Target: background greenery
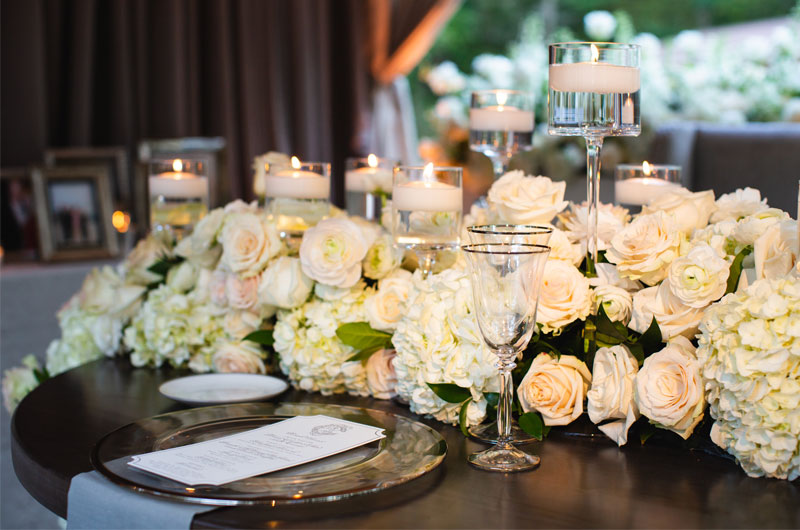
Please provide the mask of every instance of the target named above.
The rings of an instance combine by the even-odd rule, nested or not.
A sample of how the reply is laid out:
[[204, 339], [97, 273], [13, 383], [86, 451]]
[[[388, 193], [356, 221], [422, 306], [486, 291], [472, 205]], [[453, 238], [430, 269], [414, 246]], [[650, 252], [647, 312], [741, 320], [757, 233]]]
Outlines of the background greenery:
[[537, 10], [543, 15], [548, 31], [562, 26], [569, 28], [580, 38], [585, 38], [582, 19], [587, 12], [600, 9], [611, 11], [617, 16], [620, 10], [628, 14], [636, 32], [650, 32], [659, 37], [669, 37], [683, 30], [738, 23], [773, 17], [789, 15], [798, 0], [465, 0], [460, 9], [448, 24], [433, 47], [409, 77], [421, 136], [432, 136], [434, 132], [424, 113], [435, 103], [436, 98], [420, 78], [420, 73], [445, 60], [452, 60], [462, 71], [471, 72], [471, 61], [481, 53], [506, 54], [508, 45], [519, 38], [522, 23], [528, 15]]

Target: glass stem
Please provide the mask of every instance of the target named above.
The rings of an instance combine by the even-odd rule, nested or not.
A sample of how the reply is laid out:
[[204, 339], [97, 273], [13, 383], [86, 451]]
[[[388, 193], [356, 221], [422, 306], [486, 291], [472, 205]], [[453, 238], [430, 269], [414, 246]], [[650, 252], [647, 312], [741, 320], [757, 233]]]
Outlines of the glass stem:
[[431, 274], [436, 261], [436, 252], [432, 250], [415, 250], [418, 260], [418, 267], [422, 272], [422, 276], [427, 279]]
[[598, 246], [597, 242], [598, 222], [599, 193], [600, 175], [600, 154], [604, 138], [601, 136], [590, 136], [585, 138], [586, 142], [587, 156], [587, 201], [588, 211], [587, 264], [587, 272], [594, 276], [598, 257]]
[[516, 366], [514, 361], [516, 357], [515, 351], [510, 346], [504, 346], [499, 349], [497, 353], [499, 359], [498, 363], [498, 367], [500, 371], [501, 381], [498, 403], [497, 418], [497, 425], [498, 435], [497, 446], [508, 445], [511, 437], [512, 407], [514, 392], [511, 372]]
[[491, 157], [491, 161], [493, 166], [494, 180], [496, 181], [506, 173], [508, 172], [511, 156], [503, 154], [499, 154]]

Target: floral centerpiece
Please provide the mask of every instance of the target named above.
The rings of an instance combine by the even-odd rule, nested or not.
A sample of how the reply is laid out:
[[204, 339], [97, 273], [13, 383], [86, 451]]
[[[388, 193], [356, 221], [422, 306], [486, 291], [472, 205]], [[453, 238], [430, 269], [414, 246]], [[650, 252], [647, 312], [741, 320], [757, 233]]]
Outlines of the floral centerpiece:
[[[563, 201], [564, 184], [515, 171], [502, 176], [489, 191], [486, 208], [472, 207], [464, 223], [555, 223], [538, 307], [538, 331], [518, 362], [515, 377], [520, 427], [542, 439], [550, 428], [568, 425], [584, 415], [619, 446], [658, 433], [681, 440], [705, 435], [734, 456], [749, 474], [794, 479], [800, 474], [800, 418], [797, 414], [800, 385], [800, 284], [794, 275], [798, 260], [797, 223], [784, 212], [769, 207], [758, 191], [749, 188], [715, 198], [713, 193], [678, 189], [662, 196], [634, 217], [620, 207], [603, 204], [599, 217], [600, 262], [592, 273], [585, 266], [587, 207]], [[498, 382], [492, 356], [483, 345], [476, 321], [469, 279], [462, 256], [426, 279], [394, 247], [384, 227], [338, 212], [306, 231], [297, 252], [284, 245], [271, 219], [255, 205], [237, 201], [209, 213], [189, 236], [176, 243], [148, 235], [118, 267], [91, 271], [80, 290], [58, 314], [63, 335], [49, 346], [44, 370], [33, 357], [5, 373], [2, 392], [10, 408], [47, 376], [104, 356], [125, 355], [138, 368], [167, 364], [196, 371], [264, 373], [279, 370], [298, 389], [326, 394], [341, 393], [407, 401], [412, 411], [464, 428], [496, 415]]]

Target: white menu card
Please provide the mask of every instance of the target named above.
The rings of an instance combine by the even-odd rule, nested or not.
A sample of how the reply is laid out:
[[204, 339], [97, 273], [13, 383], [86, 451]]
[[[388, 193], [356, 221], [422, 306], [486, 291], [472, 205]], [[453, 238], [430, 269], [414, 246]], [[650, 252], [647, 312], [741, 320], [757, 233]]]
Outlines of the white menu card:
[[299, 465], [340, 453], [386, 437], [383, 429], [323, 415], [298, 416], [252, 430], [199, 443], [133, 456], [128, 465], [189, 485], [208, 484], [216, 486], [242, 479]]

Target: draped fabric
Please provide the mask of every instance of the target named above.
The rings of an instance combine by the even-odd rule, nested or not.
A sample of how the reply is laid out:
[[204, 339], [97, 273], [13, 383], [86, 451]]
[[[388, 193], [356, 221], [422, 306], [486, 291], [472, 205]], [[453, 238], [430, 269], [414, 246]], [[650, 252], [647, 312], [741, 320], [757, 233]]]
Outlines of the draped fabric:
[[[382, 148], [404, 154], [415, 150], [416, 132], [409, 116], [410, 102], [398, 77], [406, 74], [429, 48], [436, 31], [452, 12], [453, 0], [2, 0], [2, 166], [38, 163], [45, 147], [125, 145], [132, 154], [141, 139], [220, 135], [227, 140], [231, 197], [251, 197], [252, 157], [269, 150], [288, 152], [306, 160], [333, 161], [337, 186], [333, 200], [341, 199], [344, 157]], [[377, 49], [374, 23], [377, 9], [381, 9], [382, 47]], [[380, 92], [389, 87], [387, 108], [373, 115], [372, 106], [388, 97]], [[385, 123], [393, 123], [398, 134], [386, 135]], [[378, 130], [384, 131], [381, 143], [374, 141]]]

